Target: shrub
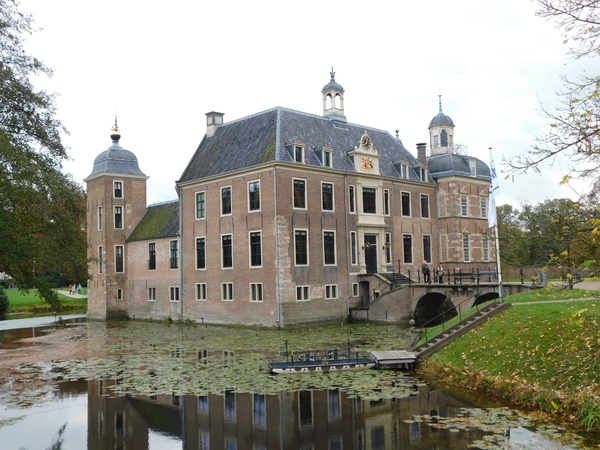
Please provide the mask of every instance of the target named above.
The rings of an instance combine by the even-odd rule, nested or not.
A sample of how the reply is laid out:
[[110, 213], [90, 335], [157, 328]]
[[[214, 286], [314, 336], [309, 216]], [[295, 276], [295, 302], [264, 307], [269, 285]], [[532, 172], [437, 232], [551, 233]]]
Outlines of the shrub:
[[10, 303], [8, 297], [7, 293], [5, 291], [1, 286], [0, 289], [0, 317], [4, 316], [5, 315]]

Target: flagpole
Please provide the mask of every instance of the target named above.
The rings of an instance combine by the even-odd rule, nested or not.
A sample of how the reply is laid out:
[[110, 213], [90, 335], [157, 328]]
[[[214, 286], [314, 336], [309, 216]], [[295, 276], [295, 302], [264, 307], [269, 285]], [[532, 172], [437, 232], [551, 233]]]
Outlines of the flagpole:
[[490, 208], [493, 215], [493, 227], [495, 238], [496, 259], [497, 269], [497, 278], [499, 286], [499, 293], [500, 301], [504, 303], [504, 295], [503, 291], [502, 278], [500, 254], [499, 244], [497, 216], [496, 209], [495, 198], [499, 190], [499, 186], [492, 156], [492, 147], [489, 147], [490, 157], [490, 197], [489, 199], [491, 203]]

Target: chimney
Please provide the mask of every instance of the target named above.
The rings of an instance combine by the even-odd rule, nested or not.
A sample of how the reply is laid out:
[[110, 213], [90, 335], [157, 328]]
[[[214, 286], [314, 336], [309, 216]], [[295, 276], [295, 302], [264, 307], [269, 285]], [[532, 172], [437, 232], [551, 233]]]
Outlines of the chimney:
[[422, 165], [426, 165], [427, 163], [426, 154], [426, 150], [427, 144], [425, 143], [418, 143], [416, 144], [417, 148], [417, 157], [419, 161]]
[[206, 113], [207, 119], [207, 123], [206, 136], [212, 136], [215, 132], [219, 125], [223, 124], [223, 119], [224, 113], [215, 112], [213, 111]]

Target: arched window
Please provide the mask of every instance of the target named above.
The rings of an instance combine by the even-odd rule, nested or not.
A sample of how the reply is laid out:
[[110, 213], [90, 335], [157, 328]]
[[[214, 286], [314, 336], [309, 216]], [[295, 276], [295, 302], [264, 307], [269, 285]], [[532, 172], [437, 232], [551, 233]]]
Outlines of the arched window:
[[441, 134], [441, 146], [443, 147], [447, 147], [448, 145], [448, 135], [445, 129], [442, 129]]

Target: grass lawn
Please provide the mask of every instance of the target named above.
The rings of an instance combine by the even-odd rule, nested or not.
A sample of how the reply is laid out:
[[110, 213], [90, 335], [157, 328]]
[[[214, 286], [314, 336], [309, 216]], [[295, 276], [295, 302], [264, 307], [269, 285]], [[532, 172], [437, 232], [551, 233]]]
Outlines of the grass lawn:
[[[31, 290], [27, 293], [23, 293], [19, 290], [11, 289], [4, 291], [7, 293], [10, 304], [7, 313], [10, 314], [20, 312], [52, 312], [49, 304], [37, 296], [37, 290]], [[59, 296], [65, 309], [81, 309], [87, 307], [87, 298], [74, 298], [60, 294]]]

